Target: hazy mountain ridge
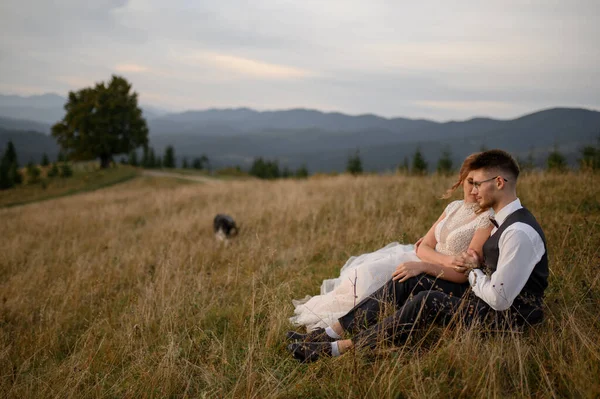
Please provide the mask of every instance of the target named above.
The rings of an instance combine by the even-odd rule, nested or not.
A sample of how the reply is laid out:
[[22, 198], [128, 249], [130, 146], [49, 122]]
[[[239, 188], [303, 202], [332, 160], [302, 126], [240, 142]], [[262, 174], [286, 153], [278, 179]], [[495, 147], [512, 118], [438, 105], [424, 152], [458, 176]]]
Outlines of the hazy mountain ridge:
[[[541, 165], [555, 145], [574, 163], [582, 146], [595, 143], [600, 133], [600, 112], [577, 108], [556, 108], [539, 111], [508, 120], [477, 117], [463, 121], [438, 122], [419, 119], [397, 118], [385, 118], [370, 114], [352, 116], [337, 112], [323, 112], [307, 109], [295, 109], [279, 111], [258, 111], [247, 108], [213, 109], [169, 114], [154, 118], [147, 115], [150, 132], [150, 143], [160, 155], [167, 145], [173, 145], [178, 158], [207, 154], [215, 167], [237, 164], [247, 168], [256, 155], [279, 160], [281, 164], [297, 167], [304, 163], [313, 171], [343, 170], [349, 154], [359, 149], [366, 170], [383, 170], [395, 167], [406, 157], [410, 159], [417, 147], [421, 148], [432, 170], [443, 150], [450, 149], [456, 164], [468, 154], [484, 146], [488, 148], [501, 147], [524, 159], [533, 148], [536, 162]], [[50, 136], [45, 139], [25, 131], [49, 132], [50, 124], [20, 119], [0, 117], [0, 150], [10, 137], [20, 134], [31, 138], [21, 137], [17, 150], [36, 160], [45, 151], [52, 157], [59, 150]], [[55, 95], [34, 97], [32, 103], [39, 106], [55, 105], [65, 99]], [[0, 96], [0, 116], [5, 105], [23, 106], [25, 98], [16, 96]], [[40, 141], [35, 148], [18, 148], [34, 141]]]
[[[30, 96], [4, 95], [0, 94], [0, 117], [25, 120], [52, 125], [62, 119], [65, 113], [64, 108], [67, 98], [54, 93]], [[168, 112], [159, 108], [150, 106], [142, 106], [144, 116], [149, 119], [161, 117]]]

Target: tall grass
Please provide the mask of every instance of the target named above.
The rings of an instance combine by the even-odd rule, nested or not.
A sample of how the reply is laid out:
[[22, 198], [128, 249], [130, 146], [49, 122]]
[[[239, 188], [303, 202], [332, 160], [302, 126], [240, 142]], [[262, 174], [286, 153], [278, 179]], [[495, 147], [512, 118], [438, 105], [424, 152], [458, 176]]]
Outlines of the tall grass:
[[[0, 390], [6, 397], [341, 397], [598, 397], [600, 393], [600, 257], [600, 187], [597, 174], [534, 174], [522, 177], [518, 189], [523, 203], [536, 215], [548, 238], [551, 272], [545, 323], [524, 333], [488, 335], [462, 326], [432, 330], [425, 336], [416, 334], [406, 346], [381, 350], [377, 355], [358, 353], [305, 365], [296, 363], [285, 350], [284, 336], [292, 310], [291, 299], [317, 293], [321, 280], [335, 276], [349, 256], [375, 250], [392, 241], [415, 242], [436, 219], [447, 203], [437, 199], [451, 183], [451, 178], [390, 176], [336, 177], [298, 181], [243, 181], [217, 185], [180, 185], [157, 179], [138, 179], [99, 191], [0, 211]], [[211, 229], [212, 217], [223, 212], [231, 214], [241, 224], [241, 235], [224, 248], [214, 240]]]

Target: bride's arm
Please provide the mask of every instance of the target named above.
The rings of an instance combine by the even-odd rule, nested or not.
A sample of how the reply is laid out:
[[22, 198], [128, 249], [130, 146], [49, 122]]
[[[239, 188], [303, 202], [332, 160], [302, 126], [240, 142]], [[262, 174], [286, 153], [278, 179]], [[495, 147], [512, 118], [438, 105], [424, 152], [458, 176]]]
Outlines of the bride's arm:
[[446, 217], [446, 213], [444, 212], [429, 230], [425, 236], [424, 236], [420, 245], [416, 247], [416, 253], [421, 261], [445, 266], [453, 270], [454, 264], [453, 265], [454, 256], [444, 255], [436, 251], [435, 249], [437, 242], [435, 235], [436, 226]]
[[[424, 268], [424, 272], [430, 275], [441, 278], [445, 280], [460, 283], [467, 281], [467, 279], [465, 275], [456, 271], [453, 266], [449, 266], [433, 263], [425, 262]], [[483, 245], [490, 235], [493, 226], [477, 229], [469, 245], [469, 248], [475, 251], [480, 259], [482, 259], [482, 251]], [[464, 257], [460, 255], [458, 256], [449, 256], [453, 259], [452, 263], [460, 263], [464, 262]]]
[[[463, 283], [467, 281], [467, 277], [462, 273], [457, 272], [454, 268], [437, 263], [425, 261], [420, 262], [406, 262], [399, 265], [392, 275], [392, 279], [402, 282], [421, 273], [425, 273], [434, 277], [457, 283]], [[492, 227], [486, 227], [477, 229], [470, 243], [469, 248], [475, 251], [481, 257], [483, 245], [488, 238], [490, 234]], [[466, 262], [462, 254], [458, 256], [448, 256], [454, 259], [452, 263], [461, 264]]]

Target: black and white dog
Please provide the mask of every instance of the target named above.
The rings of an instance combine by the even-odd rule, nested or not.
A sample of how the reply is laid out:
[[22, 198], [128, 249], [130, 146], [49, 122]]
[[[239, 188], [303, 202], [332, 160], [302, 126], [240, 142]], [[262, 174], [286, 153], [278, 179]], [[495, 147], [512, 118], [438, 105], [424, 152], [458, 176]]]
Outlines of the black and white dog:
[[217, 214], [214, 219], [213, 225], [215, 236], [218, 241], [225, 241], [232, 237], [237, 236], [239, 229], [236, 224], [234, 220], [231, 216], [224, 214]]

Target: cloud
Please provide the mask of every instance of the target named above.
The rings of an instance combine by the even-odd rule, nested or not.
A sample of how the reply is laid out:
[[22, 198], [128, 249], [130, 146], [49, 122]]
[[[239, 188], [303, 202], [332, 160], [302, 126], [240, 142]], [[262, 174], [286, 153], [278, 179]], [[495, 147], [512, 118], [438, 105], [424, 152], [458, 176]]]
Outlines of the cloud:
[[211, 52], [197, 52], [193, 54], [181, 56], [181, 59], [187, 62], [205, 64], [209, 64], [221, 70], [234, 73], [241, 76], [265, 79], [294, 79], [307, 77], [316, 75], [313, 72], [299, 68], [283, 65], [275, 64], [227, 54], [223, 54]]
[[117, 64], [114, 69], [118, 72], [123, 73], [141, 73], [149, 71], [148, 67], [136, 64]]
[[582, 0], [548, 5], [540, 0], [524, 2], [513, 0], [492, 0], [476, 3], [466, 0], [447, 3], [341, 0], [290, 2], [259, 0], [250, 3], [240, 0], [206, 1], [172, 0], [167, 8], [161, 0], [100, 0], [93, 3], [68, 0], [56, 3], [39, 0], [6, 0], [0, 3], [0, 90], [23, 94], [53, 91], [61, 94], [106, 80], [115, 72], [129, 79], [141, 98], [166, 107], [185, 109], [216, 106], [245, 106], [263, 108], [320, 107], [354, 113], [372, 112], [388, 116], [425, 116], [431, 118], [462, 118], [476, 114], [505, 117], [553, 105], [598, 104], [600, 60], [596, 39], [600, 36], [600, 2]]

